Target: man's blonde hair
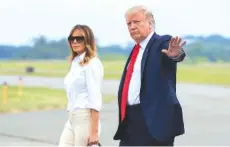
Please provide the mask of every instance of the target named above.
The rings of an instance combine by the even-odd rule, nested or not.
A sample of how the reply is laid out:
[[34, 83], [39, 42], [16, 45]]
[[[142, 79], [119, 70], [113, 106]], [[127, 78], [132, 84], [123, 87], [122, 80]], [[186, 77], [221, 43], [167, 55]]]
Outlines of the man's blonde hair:
[[143, 12], [148, 21], [153, 25], [155, 24], [154, 16], [153, 15], [151, 10], [148, 10], [150, 9], [143, 5], [136, 5], [138, 6], [134, 6], [128, 9], [125, 14], [125, 17], [127, 17], [127, 15], [138, 12], [141, 12], [139, 11]]

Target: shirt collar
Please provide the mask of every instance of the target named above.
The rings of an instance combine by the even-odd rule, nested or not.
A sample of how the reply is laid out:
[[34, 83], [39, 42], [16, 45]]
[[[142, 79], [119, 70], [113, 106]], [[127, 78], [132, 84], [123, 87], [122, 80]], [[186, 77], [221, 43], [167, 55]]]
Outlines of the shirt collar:
[[83, 60], [85, 56], [86, 52], [84, 52], [81, 54], [82, 55], [76, 56], [74, 60], [76, 61]]
[[140, 43], [141, 49], [145, 49], [148, 43], [152, 36], [154, 32], [153, 30], [147, 37], [146, 39], [141, 42]]
[[86, 52], [84, 52], [79, 56], [77, 56], [81, 59], [79, 60], [83, 60], [85, 56]]

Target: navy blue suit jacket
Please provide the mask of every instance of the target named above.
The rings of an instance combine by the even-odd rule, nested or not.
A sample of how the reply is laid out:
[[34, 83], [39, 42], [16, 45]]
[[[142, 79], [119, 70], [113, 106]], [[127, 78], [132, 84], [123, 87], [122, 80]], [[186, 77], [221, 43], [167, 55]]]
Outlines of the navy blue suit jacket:
[[[141, 65], [141, 79], [140, 100], [140, 104], [143, 112], [147, 127], [150, 133], [154, 139], [161, 141], [166, 141], [176, 136], [180, 135], [184, 133], [184, 126], [182, 109], [177, 97], [176, 92], [176, 81], [177, 63], [183, 60], [186, 56], [184, 52], [183, 53], [178, 60], [173, 60], [160, 51], [163, 49], [168, 49], [169, 42], [172, 36], [168, 35], [161, 36], [155, 33], [154, 33], [147, 45], [143, 54]], [[121, 94], [122, 90], [127, 67], [130, 57], [129, 57], [125, 66], [121, 80], [118, 93], [119, 115], [119, 124], [118, 129], [114, 137], [114, 140], [119, 140], [122, 136], [122, 124], [120, 116], [120, 106]]]

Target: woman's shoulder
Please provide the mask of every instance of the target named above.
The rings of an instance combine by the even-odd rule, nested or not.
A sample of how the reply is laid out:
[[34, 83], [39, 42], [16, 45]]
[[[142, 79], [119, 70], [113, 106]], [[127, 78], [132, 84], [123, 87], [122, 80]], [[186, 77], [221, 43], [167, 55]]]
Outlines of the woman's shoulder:
[[102, 63], [100, 59], [98, 59], [100, 58], [96, 56], [94, 57], [89, 60], [88, 66], [87, 70], [88, 69], [93, 72], [99, 72], [103, 74], [104, 74], [104, 68]]
[[89, 62], [89, 66], [103, 66], [101, 61], [99, 57], [98, 56], [94, 56], [96, 57], [91, 58]]

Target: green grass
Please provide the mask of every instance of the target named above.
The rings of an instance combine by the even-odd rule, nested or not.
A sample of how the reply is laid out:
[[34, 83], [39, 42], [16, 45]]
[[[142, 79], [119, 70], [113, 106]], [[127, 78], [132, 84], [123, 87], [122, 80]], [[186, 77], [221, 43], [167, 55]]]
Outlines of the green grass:
[[[37, 60], [31, 61], [22, 61], [24, 60], [17, 61], [12, 60], [8, 61], [0, 61], [0, 74], [11, 75], [21, 75], [40, 76], [47, 76], [51, 77], [55, 76], [62, 77], [65, 75], [69, 68], [69, 65], [67, 61], [55, 61], [47, 60], [35, 61]], [[35, 71], [34, 73], [26, 73], [25, 70], [28, 66], [34, 67]]]
[[178, 72], [177, 77], [178, 82], [194, 83], [207, 84], [213, 84], [217, 85], [230, 86], [230, 64], [207, 64], [189, 65], [179, 64], [178, 68]]
[[[37, 76], [57, 77], [64, 77], [68, 71], [69, 67], [69, 63], [66, 61], [48, 61], [50, 60], [44, 61], [46, 60], [38, 61], [16, 61], [10, 60], [12, 61], [0, 61], [0, 75], [18, 75]], [[120, 78], [123, 69], [124, 63], [125, 65], [125, 60], [122, 60], [118, 61], [102, 61], [102, 62], [104, 66], [105, 74], [105, 79], [116, 79]], [[31, 66], [34, 67], [35, 71], [34, 73], [26, 73], [25, 70], [27, 66]]]
[[[222, 64], [219, 63], [215, 64], [179, 64], [178, 67], [178, 74], [177, 76], [178, 82], [193, 83], [211, 84], [226, 85], [230, 86], [230, 64]], [[61, 77], [65, 76], [68, 70], [69, 66], [67, 62], [68, 61], [52, 61], [46, 60], [48, 61], [0, 61], [0, 75], [23, 75], [38, 76]], [[107, 60], [103, 60], [102, 62], [104, 66], [105, 74], [105, 79], [120, 79], [124, 67], [125, 61], [125, 60], [113, 60], [111, 61]], [[25, 73], [25, 68], [28, 66], [32, 66], [35, 68], [35, 72], [31, 74]]]
[[[60, 109], [64, 109], [66, 108], [67, 100], [64, 90], [35, 87], [24, 87], [22, 90], [22, 94], [20, 97], [18, 94], [18, 87], [16, 86], [9, 86], [7, 92], [8, 90], [8, 94], [7, 103], [3, 104], [3, 86], [0, 86], [1, 93], [0, 98], [0, 113], [15, 112], [21, 112], [30, 111], [41, 110]], [[116, 96], [108, 95], [104, 95], [103, 98], [103, 103], [108, 103], [112, 101], [115, 97]]]

